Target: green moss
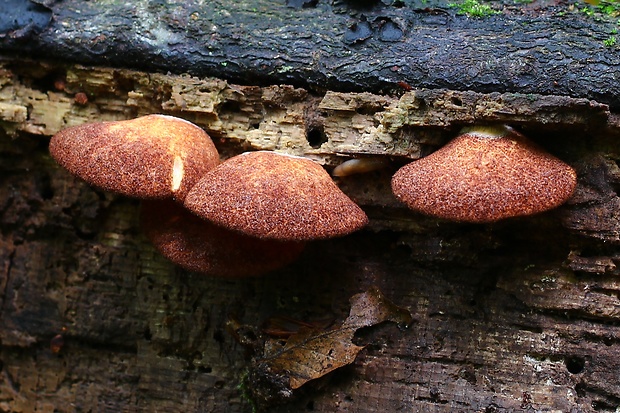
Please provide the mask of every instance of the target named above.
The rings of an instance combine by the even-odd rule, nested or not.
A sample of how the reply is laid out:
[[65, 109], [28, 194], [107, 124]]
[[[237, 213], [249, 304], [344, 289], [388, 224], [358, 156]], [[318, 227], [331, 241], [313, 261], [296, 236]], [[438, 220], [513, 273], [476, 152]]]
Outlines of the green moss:
[[613, 47], [617, 45], [617, 39], [616, 35], [618, 34], [618, 28], [614, 28], [610, 31], [610, 35], [607, 39], [603, 41], [603, 43], [605, 47]]
[[595, 9], [591, 7], [587, 6], [584, 7], [579, 10], [586, 15], [590, 17], [594, 16], [595, 12]]
[[615, 17], [620, 16], [620, 2], [613, 0], [594, 0], [585, 2], [589, 4], [587, 4], [580, 8], [579, 11], [590, 17]]
[[500, 12], [493, 9], [487, 4], [480, 3], [478, 0], [465, 0], [458, 3], [451, 3], [447, 6], [457, 8], [457, 14], [464, 14], [470, 17], [484, 18], [495, 14], [499, 14]]
[[601, 13], [604, 14], [612, 16], [616, 16], [620, 15], [620, 3], [616, 1], [603, 0], [596, 6]]
[[254, 399], [253, 399], [251, 390], [249, 388], [249, 377], [248, 379], [249, 374], [246, 369], [241, 375], [236, 389], [240, 392], [241, 398], [247, 402], [251, 408], [252, 413], [256, 413], [259, 411], [258, 406]]
[[609, 48], [617, 46], [618, 39], [617, 39], [616, 35], [620, 26], [620, 19], [616, 19], [620, 14], [620, 1], [616, 0], [583, 0], [583, 6], [579, 6], [576, 10], [581, 13], [594, 20], [601, 23], [610, 23], [615, 24], [616, 27], [612, 27], [609, 31], [609, 36], [603, 41], [603, 45]]

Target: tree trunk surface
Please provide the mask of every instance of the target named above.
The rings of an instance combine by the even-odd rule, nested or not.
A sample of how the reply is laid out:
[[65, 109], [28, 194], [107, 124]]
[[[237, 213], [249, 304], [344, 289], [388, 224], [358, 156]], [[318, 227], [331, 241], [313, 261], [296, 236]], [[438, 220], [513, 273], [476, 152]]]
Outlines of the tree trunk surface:
[[[531, 4], [521, 8], [504, 4], [500, 14], [481, 19], [460, 15], [446, 5], [409, 2], [368, 2], [362, 7], [334, 0], [302, 9], [261, 1], [235, 2], [30, 2], [11, 0], [13, 14], [0, 10], [0, 172], [0, 412], [250, 411], [257, 409], [274, 412], [510, 411], [615, 412], [620, 405], [620, 145], [618, 49], [604, 44], [616, 22], [579, 12], [582, 5]], [[128, 119], [151, 113], [175, 114], [196, 123], [210, 133], [223, 159], [248, 150], [278, 151], [313, 159], [330, 171], [344, 160], [361, 157], [384, 159], [384, 169], [333, 179], [371, 218], [368, 227], [347, 237], [310, 243], [295, 263], [262, 277], [226, 280], [184, 271], [166, 260], [151, 246], [140, 228], [140, 202], [94, 189], [58, 166], [48, 154], [49, 137], [65, 127], [94, 121]], [[486, 224], [452, 223], [411, 212], [390, 193], [390, 178], [399, 167], [441, 147], [466, 124], [507, 122], [577, 170], [578, 185], [570, 201], [544, 214]], [[327, 332], [346, 322], [354, 295], [375, 289], [413, 316], [408, 326], [387, 322], [358, 329], [352, 340], [360, 348], [353, 362], [291, 390], [287, 375], [262, 370], [263, 355], [274, 334], [264, 326], [283, 315], [293, 324], [318, 325]]]

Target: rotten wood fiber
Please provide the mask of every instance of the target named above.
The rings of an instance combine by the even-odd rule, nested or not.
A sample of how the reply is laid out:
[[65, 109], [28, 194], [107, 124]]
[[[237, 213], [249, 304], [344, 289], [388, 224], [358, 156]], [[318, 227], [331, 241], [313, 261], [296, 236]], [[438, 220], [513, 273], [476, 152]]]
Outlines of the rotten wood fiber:
[[89, 64], [104, 65], [217, 77], [244, 84], [287, 84], [319, 91], [328, 90], [387, 93], [409, 88], [468, 90], [484, 93], [499, 92], [571, 96], [592, 99], [620, 109], [620, 90], [617, 86], [620, 61], [617, 47], [607, 47], [605, 42], [616, 29], [616, 19], [597, 12], [583, 13], [579, 4], [535, 1], [528, 5], [513, 1], [492, 2], [499, 14], [481, 19], [458, 14], [451, 1], [369, 1], [362, 4], [340, 0], [312, 2], [305, 8], [288, 7], [285, 1], [257, 0], [235, 2], [190, 0], [174, 2], [141, 0], [129, 2], [65, 0], [61, 2], [31, 2], [27, 0], [9, 0], [21, 11], [19, 19], [0, 13], [0, 51], [26, 53], [36, 57], [57, 58]]
[[132, 70], [57, 64], [31, 61], [26, 65], [17, 60], [0, 59], [0, 115], [8, 132], [20, 131], [49, 136], [66, 127], [86, 122], [127, 119], [151, 113], [180, 114], [204, 128], [211, 136], [256, 150], [276, 150], [313, 158], [322, 164], [333, 165], [346, 157], [369, 155], [413, 159], [419, 158], [426, 147], [435, 147], [443, 143], [465, 125], [491, 123], [505, 123], [541, 132], [558, 133], [595, 133], [620, 137], [620, 123], [618, 116], [605, 104], [582, 98], [514, 93], [482, 93], [466, 91], [418, 89], [409, 91], [398, 97], [365, 93], [327, 91], [319, 94], [286, 85], [261, 87], [236, 85], [216, 78], [150, 73]]

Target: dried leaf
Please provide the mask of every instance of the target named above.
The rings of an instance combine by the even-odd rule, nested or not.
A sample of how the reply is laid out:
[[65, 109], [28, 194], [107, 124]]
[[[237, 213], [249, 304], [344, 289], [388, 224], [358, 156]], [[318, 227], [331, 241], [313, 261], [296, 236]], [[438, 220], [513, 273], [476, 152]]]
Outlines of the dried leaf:
[[291, 335], [283, 346], [266, 346], [267, 352], [259, 362], [260, 366], [260, 371], [278, 378], [278, 382], [284, 377], [288, 377], [290, 390], [297, 389], [309, 381], [320, 377], [340, 367], [352, 363], [363, 347], [356, 345], [352, 342], [353, 337], [358, 329], [375, 325], [387, 321], [408, 325], [412, 320], [410, 313], [405, 309], [399, 307], [391, 302], [375, 287], [365, 292], [355, 295], [350, 299], [351, 309], [348, 318], [339, 326], [327, 331], [321, 331], [305, 327], [301, 329], [295, 334]]
[[413, 320], [409, 311], [401, 307], [397, 306], [385, 297], [377, 287], [373, 287], [364, 293], [357, 294], [350, 299], [351, 307], [349, 316], [345, 321], [343, 326], [351, 326], [357, 329], [374, 325], [387, 321], [391, 321], [403, 325], [408, 326]]
[[288, 338], [292, 335], [297, 333], [304, 327], [312, 329], [323, 330], [330, 326], [333, 322], [332, 318], [307, 322], [297, 320], [284, 316], [272, 316], [264, 324], [261, 329], [262, 332], [272, 338]]

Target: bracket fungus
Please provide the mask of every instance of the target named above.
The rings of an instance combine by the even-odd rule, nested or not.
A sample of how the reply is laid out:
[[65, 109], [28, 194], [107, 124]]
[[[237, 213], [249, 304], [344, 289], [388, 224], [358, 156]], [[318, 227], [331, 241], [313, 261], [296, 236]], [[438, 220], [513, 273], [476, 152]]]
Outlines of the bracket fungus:
[[178, 204], [170, 200], [142, 201], [141, 216], [143, 230], [156, 249], [165, 257], [186, 270], [217, 276], [231, 278], [257, 276], [282, 267], [294, 261], [301, 253], [304, 247], [304, 242], [263, 240], [219, 227], [194, 215]]
[[524, 136], [508, 126], [467, 128], [445, 146], [428, 156], [415, 161], [401, 168], [392, 178], [392, 189], [395, 195], [412, 209], [430, 215], [455, 221], [481, 223], [492, 222], [506, 218], [539, 213], [559, 206], [571, 196], [576, 185], [576, 173], [571, 167], [543, 150]]
[[92, 123], [72, 127], [62, 130], [52, 137], [49, 148], [51, 154], [59, 164], [88, 183], [101, 189], [143, 199], [156, 199], [171, 198], [182, 200], [193, 185], [208, 171], [219, 163], [219, 155], [209, 136], [199, 127], [183, 119], [165, 115], [149, 115], [130, 120]]
[[317, 163], [304, 158], [263, 151], [244, 153], [227, 160], [209, 172], [194, 186], [185, 199], [185, 207], [199, 216], [221, 226], [260, 238], [286, 240], [303, 240], [322, 239], [345, 235], [364, 227], [368, 221], [365, 213], [337, 187], [327, 172]]

